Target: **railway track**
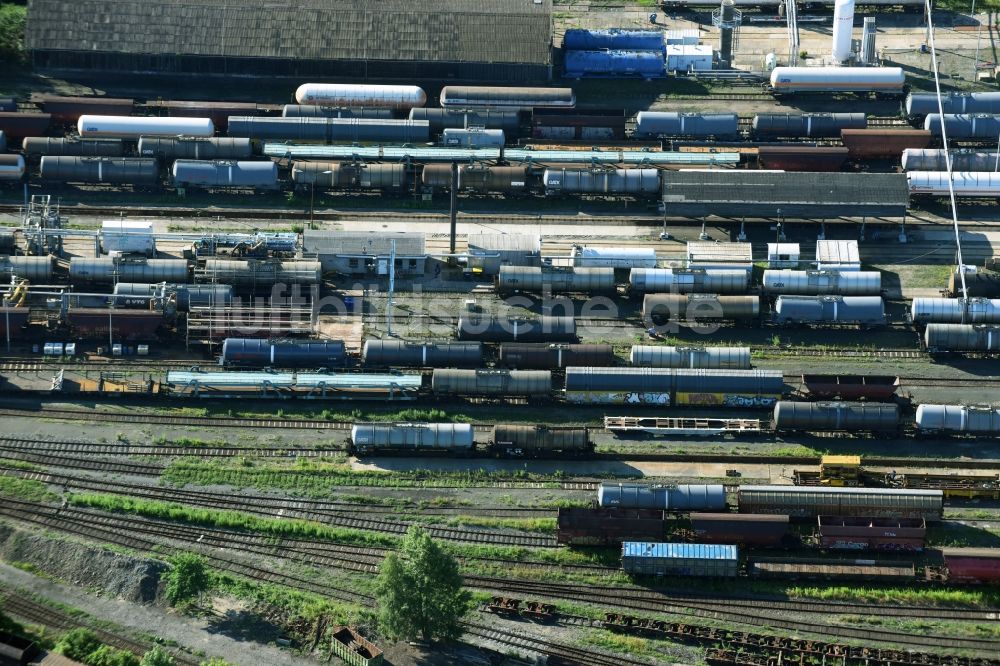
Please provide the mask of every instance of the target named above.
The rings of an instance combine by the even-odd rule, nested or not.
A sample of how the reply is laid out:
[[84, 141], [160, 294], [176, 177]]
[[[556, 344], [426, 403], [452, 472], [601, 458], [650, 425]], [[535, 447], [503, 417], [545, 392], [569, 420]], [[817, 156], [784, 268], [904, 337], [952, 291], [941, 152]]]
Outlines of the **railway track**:
[[[4, 585], [0, 585], [0, 601], [6, 613], [30, 623], [58, 630], [67, 630], [84, 626], [95, 632], [102, 643], [134, 654], [140, 657], [155, 645], [150, 642], [139, 642], [111, 632], [92, 622], [85, 622], [79, 617], [37, 602]], [[175, 663], [179, 666], [197, 666], [201, 661], [175, 650], [171, 652]]]
[[584, 649], [548, 639], [543, 639], [520, 630], [515, 631], [501, 628], [494, 624], [489, 626], [476, 622], [466, 621], [461, 624], [465, 634], [482, 640], [492, 641], [531, 653], [549, 656], [547, 663], [552, 665], [597, 666], [648, 666], [654, 662], [636, 659], [622, 655], [598, 652], [594, 649]]
[[[949, 645], [957, 649], [980, 651], [1000, 649], [997, 641], [931, 636], [913, 636], [897, 632], [871, 631], [783, 619], [761, 611], [762, 604], [754, 604], [749, 613], [730, 611], [726, 601], [707, 604], [688, 600], [676, 610], [669, 604], [647, 601], [647, 591], [637, 591], [634, 599], [632, 590], [576, 585], [556, 585], [497, 578], [484, 581], [504, 591], [531, 595], [534, 599], [540, 594], [550, 598], [604, 604], [609, 607], [660, 613], [671, 612], [736, 621], [745, 624], [760, 624], [802, 631], [904, 645]], [[95, 512], [72, 509], [55, 510], [44, 505], [15, 501], [0, 507], [0, 514], [57, 529], [64, 528], [75, 534], [107, 540], [129, 547], [150, 550], [154, 541], [135, 535], [133, 530], [122, 530], [118, 516], [98, 516]], [[364, 600], [363, 596], [343, 589], [239, 563], [220, 555], [218, 549], [209, 548], [206, 555], [216, 566], [245, 575], [249, 569], [252, 576], [262, 575], [264, 579], [316, 592], [321, 588], [328, 588], [328, 595], [343, 599], [348, 596], [355, 602]], [[229, 548], [245, 554], [263, 554], [230, 542]], [[277, 551], [287, 557], [287, 548], [276, 547]], [[170, 529], [165, 538], [177, 537], [177, 533]], [[72, 515], [86, 523], [80, 524], [71, 520]]]

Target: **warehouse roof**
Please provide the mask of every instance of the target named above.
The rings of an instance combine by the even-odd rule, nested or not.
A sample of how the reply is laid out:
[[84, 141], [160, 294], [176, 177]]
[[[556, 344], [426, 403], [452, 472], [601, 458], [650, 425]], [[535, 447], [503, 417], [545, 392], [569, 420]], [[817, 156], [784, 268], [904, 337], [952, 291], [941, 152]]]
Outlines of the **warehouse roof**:
[[405, 257], [426, 256], [425, 234], [410, 232], [371, 232], [307, 231], [303, 235], [303, 253], [313, 255], [323, 254], [376, 256], [390, 254], [392, 246], [394, 240], [396, 256]]
[[368, 4], [353, 0], [242, 0], [238, 2], [204, 0], [30, 0], [26, 36], [28, 50], [57, 50], [263, 58], [382, 60], [548, 64], [550, 60], [551, 0], [497, 0], [487, 3], [464, 0], [383, 1]]
[[540, 235], [534, 234], [483, 233], [482, 233], [469, 234], [467, 240], [470, 251], [476, 250], [495, 251], [508, 251], [536, 253], [540, 253], [541, 247]]
[[901, 217], [906, 213], [909, 197], [905, 174], [776, 172], [759, 172], [739, 170], [714, 171], [680, 171], [663, 173], [663, 198], [666, 214], [684, 217], [702, 217], [714, 215], [726, 217], [798, 217], [817, 218], [874, 216]]

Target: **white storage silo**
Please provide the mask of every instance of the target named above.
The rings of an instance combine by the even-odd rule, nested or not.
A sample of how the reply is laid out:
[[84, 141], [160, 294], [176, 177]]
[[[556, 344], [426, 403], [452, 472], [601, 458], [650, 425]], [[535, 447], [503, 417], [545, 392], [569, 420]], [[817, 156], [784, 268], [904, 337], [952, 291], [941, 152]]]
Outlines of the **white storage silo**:
[[838, 62], [847, 61], [851, 55], [855, 0], [836, 0], [834, 8], [833, 27], [832, 58]]

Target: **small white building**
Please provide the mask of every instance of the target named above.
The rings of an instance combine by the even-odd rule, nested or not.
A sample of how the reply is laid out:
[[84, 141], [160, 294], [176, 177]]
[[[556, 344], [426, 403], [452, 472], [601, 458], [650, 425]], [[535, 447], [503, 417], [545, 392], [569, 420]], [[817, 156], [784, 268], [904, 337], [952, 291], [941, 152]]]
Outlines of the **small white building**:
[[743, 269], [749, 274], [753, 270], [752, 247], [751, 243], [719, 243], [708, 241], [688, 241], [687, 246], [687, 268], [714, 269]]
[[493, 275], [498, 274], [501, 266], [541, 266], [541, 240], [538, 234], [479, 233], [468, 235], [468, 260], [467, 267], [470, 271]]
[[674, 30], [668, 30], [665, 34], [665, 42], [667, 46], [678, 45], [697, 45], [700, 41], [700, 31], [697, 29], [678, 29]]
[[768, 267], [772, 269], [794, 269], [798, 267], [800, 256], [800, 247], [798, 243], [768, 243], [767, 248], [767, 253]]
[[101, 245], [103, 253], [140, 254], [152, 257], [155, 253], [155, 237], [153, 233], [153, 222], [149, 221], [127, 220], [102, 221], [101, 238]]
[[858, 271], [861, 267], [858, 240], [817, 240], [816, 245], [816, 261], [818, 270], [853, 271]]
[[683, 72], [713, 70], [713, 47], [709, 45], [694, 45], [678, 44], [666, 46], [666, 70], [671, 71], [678, 71]]

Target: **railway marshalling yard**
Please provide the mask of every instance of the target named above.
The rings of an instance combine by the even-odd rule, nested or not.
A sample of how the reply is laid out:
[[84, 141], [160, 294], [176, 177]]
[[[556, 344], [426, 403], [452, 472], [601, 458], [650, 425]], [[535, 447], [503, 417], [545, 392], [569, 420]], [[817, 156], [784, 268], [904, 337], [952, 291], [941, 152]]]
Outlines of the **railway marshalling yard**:
[[[912, 299], [941, 297], [957, 262], [950, 213], [940, 200], [916, 202], [903, 218], [831, 217], [823, 223], [791, 217], [689, 219], [657, 211], [656, 202], [461, 196], [453, 249], [446, 200], [323, 192], [291, 196], [192, 193], [186, 198], [71, 186], [54, 192], [31, 180], [30, 193], [59, 196], [64, 237], [54, 276], [66, 275], [72, 259], [94, 258], [94, 233], [110, 218], [153, 220], [159, 258], [184, 258], [194, 233], [422, 232], [428, 268], [419, 275], [385, 275], [350, 276], [326, 270], [316, 288], [331, 304], [351, 300], [350, 312], [301, 306], [312, 339], [344, 341], [351, 371], [360, 370], [365, 339], [454, 342], [459, 318], [575, 315], [577, 343], [609, 346], [623, 369], [634, 345], [749, 348], [752, 368], [780, 374], [781, 400], [816, 403], [807, 375], [890, 377], [900, 424], [893, 431], [774, 432], [770, 403], [634, 404], [574, 404], [564, 367], [552, 370], [550, 392], [465, 398], [434, 391], [429, 370], [395, 369], [423, 377], [414, 400], [291, 399], [278, 390], [241, 393], [236, 399], [179, 397], [166, 372], [219, 370], [220, 338], [209, 346], [185, 334], [181, 319], [166, 321], [141, 357], [132, 341], [50, 335], [15, 339], [0, 354], [0, 594], [5, 612], [36, 626], [93, 626], [109, 642], [139, 652], [159, 639], [186, 665], [216, 655], [236, 664], [311, 664], [331, 659], [319, 639], [330, 626], [349, 623], [377, 642], [391, 664], [518, 664], [522, 663], [603, 664], [1000, 664], [1000, 601], [997, 585], [941, 582], [943, 548], [1000, 549], [1000, 438], [920, 432], [917, 405], [1000, 405], [1000, 359], [993, 353], [939, 354], [925, 348], [922, 324], [910, 321]], [[556, 539], [559, 509], [594, 508], [600, 482], [725, 486], [725, 511], [737, 512], [740, 486], [795, 486], [797, 476], [823, 475], [822, 456], [860, 456], [865, 487], [900, 487], [902, 477], [946, 489], [941, 520], [929, 520], [923, 552], [819, 549], [815, 517], [795, 522], [783, 547], [742, 551], [738, 578], [632, 577], [622, 570], [619, 546], [569, 546]], [[469, 252], [469, 235], [502, 233], [538, 236], [546, 266], [571, 266], [574, 248], [654, 249], [658, 267], [683, 267], [687, 242], [751, 243], [752, 284], [760, 286], [770, 242], [799, 243], [799, 267], [811, 266], [818, 233], [830, 240], [859, 239], [861, 269], [880, 273], [885, 325], [783, 326], [773, 323], [774, 295], [753, 286], [761, 312], [742, 320], [655, 325], [621, 269], [612, 290], [593, 296], [500, 293], [493, 281], [453, 259]], [[435, 647], [382, 641], [373, 614], [377, 568], [412, 523], [424, 525], [454, 555], [477, 605], [464, 616], [462, 641]], [[684, 99], [663, 86], [641, 96], [632, 82], [598, 95], [587, 80], [591, 106], [670, 110], [734, 110], [746, 118], [760, 112], [863, 110], [880, 117], [899, 115], [898, 102], [773, 102], [750, 90], [717, 88]], [[471, 423], [476, 450], [465, 455], [357, 455], [349, 448], [352, 423]], [[496, 424], [543, 425], [557, 430], [585, 428], [594, 452], [501, 458], [489, 452]], [[157, 589], [168, 557], [181, 552], [199, 552], [215, 577], [197, 618], [170, 612]], [[936, 37], [950, 85], [971, 87], [970, 43], [981, 40], [980, 59], [993, 59], [994, 28], [969, 32], [967, 16], [945, 14]], [[1000, 253], [1000, 211], [993, 200], [958, 206], [964, 262], [981, 270]], [[739, 420], [749, 431], [705, 436], [630, 436], [605, 429], [605, 417]], [[882, 56], [919, 73], [927, 64], [918, 14], [879, 14]], [[569, 4], [555, 7], [555, 29], [646, 26], [649, 9]], [[816, 575], [790, 580], [751, 579], [752, 559], [859, 567], [860, 574], [833, 581]], [[785, 46], [784, 25], [746, 22], [737, 55], [748, 63]], [[138, 83], [49, 79], [47, 92], [139, 96]], [[554, 604], [556, 612], [541, 617], [489, 611], [492, 596]], [[829, 23], [803, 23], [801, 49], [818, 55], [828, 49]], [[669, 514], [660, 541], [697, 542], [690, 518]], [[20, 227], [19, 192], [0, 191], [0, 227]], [[50, 340], [77, 342], [75, 357], [46, 358], [37, 347]], [[700, 25], [704, 39], [717, 40], [709, 22], [668, 14], [672, 28]], [[8, 91], [22, 97], [32, 81], [11, 81]], [[226, 86], [197, 94], [188, 88], [187, 97], [218, 97]], [[108, 353], [115, 342], [126, 343], [121, 357]]]

